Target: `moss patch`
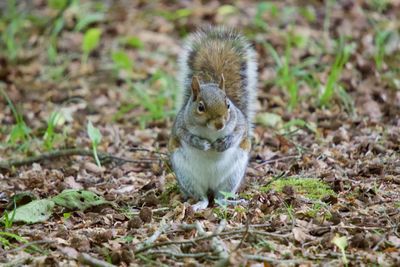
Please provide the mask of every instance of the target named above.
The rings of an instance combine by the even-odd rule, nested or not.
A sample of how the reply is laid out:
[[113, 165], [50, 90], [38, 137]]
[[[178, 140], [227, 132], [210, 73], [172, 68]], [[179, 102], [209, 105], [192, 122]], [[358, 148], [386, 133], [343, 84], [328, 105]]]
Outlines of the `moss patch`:
[[334, 191], [325, 183], [317, 179], [313, 178], [306, 178], [291, 177], [287, 178], [281, 178], [273, 182], [267, 186], [262, 188], [263, 191], [267, 191], [272, 189], [281, 193], [284, 186], [289, 186], [293, 187], [296, 193], [304, 196], [310, 199], [321, 199], [325, 196], [336, 195]]

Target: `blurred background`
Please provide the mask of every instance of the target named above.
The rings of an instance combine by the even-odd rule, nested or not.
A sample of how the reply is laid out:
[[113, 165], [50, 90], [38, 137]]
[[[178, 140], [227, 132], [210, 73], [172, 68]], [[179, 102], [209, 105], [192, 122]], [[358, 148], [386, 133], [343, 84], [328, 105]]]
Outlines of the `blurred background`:
[[[201, 266], [214, 264], [223, 251], [208, 240], [179, 243], [203, 235], [198, 227], [185, 227], [197, 220], [204, 224], [206, 231], [222, 233], [232, 266], [263, 262], [264, 266], [312, 265], [317, 262], [330, 266], [347, 266], [346, 253], [352, 266], [399, 266], [400, 176], [400, 0], [252, 1], [156, 1], [0, 0], [0, 215], [5, 226], [0, 233], [0, 261], [20, 265], [50, 266], [62, 261], [67, 266], [75, 266], [78, 253], [85, 252], [114, 264], [137, 264], [175, 266], [179, 261], [186, 266]], [[177, 57], [186, 36], [204, 24], [223, 25], [239, 30], [250, 40], [258, 56], [258, 98], [255, 104], [257, 110], [252, 151], [245, 182], [239, 194], [250, 205], [229, 207], [218, 202], [201, 214], [194, 214], [182, 198], [168, 163], [167, 142], [178, 106], [176, 100], [179, 94]], [[53, 213], [45, 204], [43, 213], [29, 207], [35, 198], [53, 203], [66, 188], [77, 201], [66, 200], [66, 204], [82, 203], [89, 207], [78, 190], [84, 189], [103, 198], [114, 204], [95, 209], [66, 212], [58, 203]], [[13, 224], [15, 208], [20, 208], [28, 214], [22, 222], [41, 222], [36, 224]], [[140, 252], [141, 247], [164, 241], [173, 241], [169, 252], [162, 247]], [[165, 222], [173, 227], [166, 233]]]
[[164, 147], [169, 127], [176, 110], [175, 100], [179, 92], [176, 80], [177, 70], [176, 57], [181, 52], [182, 39], [203, 24], [224, 25], [238, 29], [250, 39], [258, 54], [259, 80], [258, 122], [260, 126], [272, 127], [281, 126], [285, 123], [315, 129], [319, 120], [313, 114], [318, 110], [339, 116], [365, 115], [375, 120], [386, 120], [397, 125], [400, 81], [399, 23], [400, 5], [398, 0], [331, 1], [121, 1], [49, 0], [7, 0], [1, 2], [0, 33], [0, 77], [3, 98], [0, 103], [0, 141], [20, 145], [33, 136], [42, 138], [50, 121], [59, 135], [58, 142], [47, 144], [47, 148], [74, 145], [80, 142], [78, 136], [88, 118], [104, 126], [112, 124], [127, 130], [153, 128]]

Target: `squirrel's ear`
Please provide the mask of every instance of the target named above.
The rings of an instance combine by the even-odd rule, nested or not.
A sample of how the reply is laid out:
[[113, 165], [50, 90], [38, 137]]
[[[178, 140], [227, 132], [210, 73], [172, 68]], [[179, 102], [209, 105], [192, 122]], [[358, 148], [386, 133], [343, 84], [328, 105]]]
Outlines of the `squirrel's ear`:
[[224, 91], [225, 91], [225, 81], [224, 76], [222, 73], [220, 77], [219, 88]]
[[197, 98], [200, 91], [200, 83], [197, 77], [198, 76], [193, 76], [192, 79], [191, 87], [193, 95], [193, 100], [194, 102]]

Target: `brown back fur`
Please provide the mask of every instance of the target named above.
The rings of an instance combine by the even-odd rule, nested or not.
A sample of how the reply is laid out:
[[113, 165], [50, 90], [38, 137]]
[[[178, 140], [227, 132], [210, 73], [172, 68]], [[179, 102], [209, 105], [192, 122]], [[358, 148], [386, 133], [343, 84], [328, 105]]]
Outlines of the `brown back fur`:
[[[240, 35], [233, 31], [229, 30], [208, 28], [203, 30], [192, 36], [191, 43], [191, 49], [188, 56], [188, 66], [191, 71], [188, 75], [187, 79], [191, 79], [194, 74], [198, 77], [201, 83], [214, 83], [218, 84], [220, 79], [222, 73], [225, 80], [225, 88], [228, 98], [242, 111], [246, 118], [248, 114], [247, 107], [246, 76], [247, 60], [246, 55], [247, 43]], [[190, 93], [190, 88], [186, 88], [186, 98]]]

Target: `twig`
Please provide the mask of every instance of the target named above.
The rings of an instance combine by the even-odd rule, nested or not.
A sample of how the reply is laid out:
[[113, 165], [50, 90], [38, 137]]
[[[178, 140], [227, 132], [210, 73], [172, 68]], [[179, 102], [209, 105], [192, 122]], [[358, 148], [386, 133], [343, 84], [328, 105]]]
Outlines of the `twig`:
[[[91, 150], [75, 148], [71, 148], [67, 149], [55, 150], [50, 152], [46, 152], [36, 156], [29, 157], [22, 159], [13, 159], [5, 161], [0, 161], [0, 169], [10, 169], [14, 166], [15, 167], [19, 167], [25, 165], [32, 164], [32, 163], [64, 157], [80, 155], [81, 156], [88, 156], [93, 157], [93, 153]], [[155, 161], [150, 159], [140, 160], [133, 160], [117, 157], [104, 152], [98, 152], [99, 157], [103, 161], [107, 159], [132, 163], [148, 163]]]
[[213, 250], [218, 256], [219, 261], [217, 262], [215, 266], [225, 266], [227, 265], [227, 261], [229, 257], [229, 252], [224, 242], [220, 237], [219, 235], [225, 228], [227, 223], [226, 220], [222, 220], [218, 226], [214, 231], [212, 234], [217, 235], [211, 239], [212, 244], [212, 248]]
[[142, 151], [151, 153], [156, 154], [162, 155], [164, 156], [168, 156], [168, 154], [166, 153], [161, 152], [148, 149], [144, 148], [136, 147], [131, 147], [130, 146], [129, 151]]
[[1, 253], [0, 256], [3, 256], [7, 254], [16, 252], [24, 249], [31, 246], [38, 244], [51, 243], [56, 242], [52, 240], [36, 240], [31, 242], [25, 243], [22, 245], [16, 248], [11, 250], [7, 250]]
[[252, 255], [246, 254], [248, 255], [244, 255], [244, 257], [250, 260], [260, 261], [264, 262], [268, 262], [274, 264], [281, 264], [285, 265], [294, 264], [303, 263], [306, 261], [303, 259], [293, 259], [283, 260], [277, 259], [270, 257], [258, 255]]
[[32, 256], [28, 254], [30, 256], [21, 256], [17, 257], [14, 259], [10, 261], [8, 261], [2, 265], [0, 262], [0, 266], [7, 267], [13, 267], [26, 266], [27, 263], [32, 262]]
[[200, 236], [205, 236], [206, 234], [206, 233], [204, 229], [199, 221], [196, 221], [195, 224], [196, 229]]
[[158, 237], [166, 231], [170, 226], [170, 225], [166, 223], [164, 219], [163, 219], [160, 224], [160, 225], [159, 229], [155, 232], [146, 240], [142, 243], [138, 245], [138, 249], [137, 250], [143, 249], [144, 247], [148, 247], [154, 243], [158, 238]]
[[201, 253], [176, 253], [171, 251], [165, 250], [156, 250], [154, 251], [150, 251], [147, 253], [152, 254], [163, 254], [168, 255], [172, 257], [179, 258], [201, 258], [206, 257], [212, 259], [217, 259], [217, 257], [214, 257], [205, 252]]
[[291, 156], [282, 157], [274, 159], [268, 160], [266, 160], [259, 164], [255, 166], [256, 169], [261, 167], [267, 164], [272, 163], [278, 162], [280, 161], [284, 161], [290, 159], [297, 158], [301, 155], [289, 155]]
[[236, 251], [240, 248], [244, 241], [247, 237], [250, 223], [251, 219], [251, 215], [249, 212], [249, 215], [246, 221], [246, 223], [245, 232], [244, 232], [240, 242], [236, 247], [234, 250], [235, 251]]
[[[163, 242], [151, 244], [150, 245], [141, 247], [137, 249], [132, 253], [136, 254], [141, 253], [147, 250], [152, 249], [159, 247], [172, 245], [185, 244], [196, 244], [196, 242], [212, 238], [218, 236], [222, 237], [223, 236], [228, 236], [233, 235], [242, 234], [247, 230], [245, 229], [237, 229], [239, 230], [227, 231], [229, 232], [224, 232], [217, 234], [208, 234], [210, 235], [205, 234], [196, 238], [190, 239], [188, 240], [170, 241]], [[271, 237], [280, 238], [286, 238], [290, 237], [293, 233], [284, 234], [272, 233], [249, 229], [247, 233], [254, 234], [263, 235]], [[183, 227], [187, 229], [193, 229], [193, 225], [184, 225]], [[201, 225], [199, 224], [201, 228], [199, 229], [202, 229]], [[204, 233], [206, 232], [203, 229]]]
[[86, 264], [90, 266], [97, 267], [114, 267], [116, 266], [107, 262], [93, 257], [86, 253], [80, 253], [80, 254], [78, 257], [78, 261], [83, 264]]

